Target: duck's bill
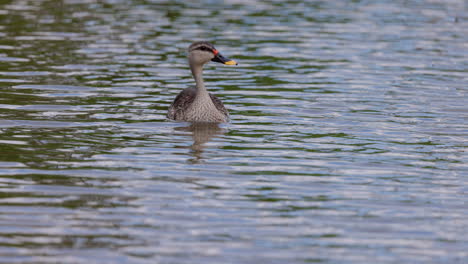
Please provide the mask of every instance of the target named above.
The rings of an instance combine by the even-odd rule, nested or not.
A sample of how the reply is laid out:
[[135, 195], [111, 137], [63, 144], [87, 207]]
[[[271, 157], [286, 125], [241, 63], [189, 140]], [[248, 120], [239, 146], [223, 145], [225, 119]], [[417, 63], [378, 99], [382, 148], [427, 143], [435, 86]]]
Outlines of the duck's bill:
[[211, 60], [214, 62], [222, 63], [226, 65], [237, 65], [239, 64], [235, 61], [230, 59], [223, 56], [219, 53], [215, 55], [215, 57]]

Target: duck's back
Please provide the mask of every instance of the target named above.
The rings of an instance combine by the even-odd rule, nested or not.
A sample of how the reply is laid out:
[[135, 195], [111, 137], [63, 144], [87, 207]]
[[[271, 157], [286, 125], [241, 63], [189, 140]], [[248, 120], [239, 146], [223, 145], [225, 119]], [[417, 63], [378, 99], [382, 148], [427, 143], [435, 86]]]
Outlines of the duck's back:
[[176, 120], [183, 120], [183, 116], [185, 111], [189, 109], [190, 105], [192, 104], [194, 100], [196, 95], [196, 91], [195, 87], [190, 87], [181, 91], [174, 100], [170, 107], [169, 108], [167, 116], [169, 119]]
[[227, 122], [229, 119], [229, 115], [227, 110], [224, 106], [220, 99], [210, 93], [209, 94], [212, 104], [216, 109], [210, 109], [207, 104], [200, 106], [197, 104], [193, 105], [196, 97], [196, 87], [189, 87], [180, 92], [173, 102], [169, 108], [167, 116], [170, 119], [182, 121], [186, 121], [193, 122], [191, 121], [206, 122]]

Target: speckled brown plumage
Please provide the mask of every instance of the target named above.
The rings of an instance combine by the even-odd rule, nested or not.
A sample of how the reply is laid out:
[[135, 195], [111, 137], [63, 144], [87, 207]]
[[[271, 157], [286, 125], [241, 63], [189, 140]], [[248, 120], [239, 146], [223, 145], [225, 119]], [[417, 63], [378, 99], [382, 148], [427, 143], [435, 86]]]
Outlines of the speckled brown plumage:
[[195, 87], [189, 87], [180, 92], [176, 97], [171, 105], [170, 105], [167, 116], [169, 119], [176, 120], [180, 120], [183, 116], [183, 114], [184, 110], [189, 108], [190, 104], [192, 104], [195, 98], [196, 92], [196, 91]]
[[[178, 94], [173, 102], [169, 108], [167, 116], [169, 119], [183, 121], [193, 121], [195, 120], [190, 120], [189, 115], [187, 112], [191, 110], [191, 106], [195, 100], [196, 94], [196, 87], [190, 87], [185, 89]], [[221, 100], [214, 95], [209, 93], [210, 98], [217, 111], [223, 116], [222, 120], [219, 118], [213, 117], [209, 120], [206, 120], [206, 122], [229, 122], [229, 114], [227, 110]]]

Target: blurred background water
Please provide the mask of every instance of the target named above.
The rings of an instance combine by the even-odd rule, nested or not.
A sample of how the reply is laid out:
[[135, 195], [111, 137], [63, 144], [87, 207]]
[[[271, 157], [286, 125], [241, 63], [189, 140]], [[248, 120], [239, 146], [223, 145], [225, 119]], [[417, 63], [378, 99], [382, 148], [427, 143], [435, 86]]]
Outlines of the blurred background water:
[[[228, 0], [224, 1], [90, 0], [3, 0], [0, 5], [0, 263], [388, 263], [468, 263], [468, 95], [468, 12], [465, 0], [363, 1]], [[227, 67], [212, 63], [204, 69], [208, 89], [222, 99], [231, 113], [231, 123], [208, 127], [165, 120], [167, 107], [180, 90], [194, 84], [186, 62], [186, 47], [195, 40], [211, 40], [223, 54], [240, 62], [238, 67]]]

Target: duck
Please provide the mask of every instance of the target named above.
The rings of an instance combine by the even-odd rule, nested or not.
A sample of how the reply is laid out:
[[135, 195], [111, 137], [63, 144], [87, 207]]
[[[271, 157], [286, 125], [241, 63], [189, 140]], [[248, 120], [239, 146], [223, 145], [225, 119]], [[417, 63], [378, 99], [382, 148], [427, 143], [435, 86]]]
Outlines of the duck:
[[236, 61], [230, 59], [223, 56], [210, 42], [204, 41], [198, 41], [191, 44], [188, 49], [188, 63], [195, 82], [195, 86], [189, 87], [181, 91], [176, 97], [168, 110], [167, 117], [172, 120], [179, 121], [193, 122], [224, 123], [229, 122], [229, 114], [222, 101], [208, 91], [204, 84], [203, 75], [203, 66], [211, 61], [228, 65], [239, 65]]

